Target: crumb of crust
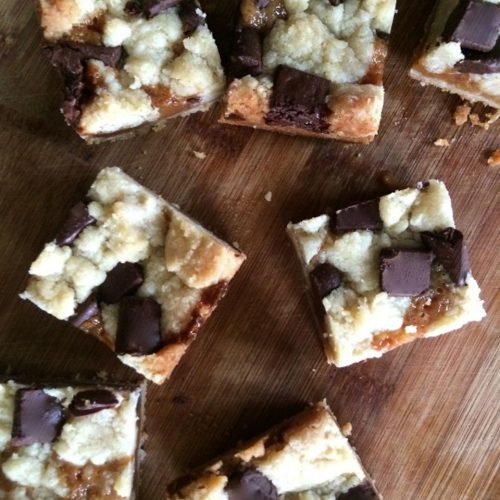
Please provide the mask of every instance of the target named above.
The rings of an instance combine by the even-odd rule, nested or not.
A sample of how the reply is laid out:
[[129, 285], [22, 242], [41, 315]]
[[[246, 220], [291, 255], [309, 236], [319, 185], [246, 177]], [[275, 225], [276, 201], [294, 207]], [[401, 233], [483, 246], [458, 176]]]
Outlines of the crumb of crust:
[[272, 200], [272, 191], [269, 191], [265, 193], [264, 198], [267, 202], [271, 202]]
[[469, 119], [472, 125], [480, 127], [484, 129], [484, 130], [488, 130], [490, 126], [500, 118], [500, 110], [496, 110], [494, 111], [485, 113], [485, 120], [481, 120], [481, 117], [476, 113], [472, 113], [469, 115]]
[[449, 147], [450, 145], [450, 141], [447, 139], [441, 138], [436, 139], [433, 144], [436, 146], [441, 147]]
[[489, 166], [500, 166], [500, 149], [496, 149], [496, 150], [492, 152], [487, 161]]
[[349, 437], [351, 435], [352, 431], [352, 424], [349, 422], [348, 422], [341, 426], [341, 431], [342, 433], [345, 437]]
[[232, 244], [232, 246], [238, 250], [241, 250], [241, 246], [240, 248], [239, 242], [235, 241], [233, 241]]
[[193, 153], [196, 158], [201, 159], [201, 160], [206, 158], [206, 153], [199, 151], [193, 150]]
[[454, 121], [457, 126], [461, 126], [467, 122], [468, 121], [471, 110], [471, 106], [466, 102], [463, 103], [457, 106], [453, 115]]
[[108, 379], [108, 372], [104, 370], [97, 372], [97, 374], [96, 374], [99, 379], [104, 380], [104, 381]]

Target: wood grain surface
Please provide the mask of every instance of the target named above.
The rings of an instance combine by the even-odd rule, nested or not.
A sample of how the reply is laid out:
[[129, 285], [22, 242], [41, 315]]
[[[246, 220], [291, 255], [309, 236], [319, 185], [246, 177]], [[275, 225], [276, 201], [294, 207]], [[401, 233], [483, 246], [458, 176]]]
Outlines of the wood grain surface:
[[[121, 364], [105, 346], [16, 297], [25, 285], [28, 267], [46, 241], [52, 238], [69, 209], [84, 194], [101, 167], [120, 164], [125, 171], [182, 208], [230, 242], [237, 241], [249, 257], [224, 300], [167, 383], [160, 387], [150, 385], [147, 406], [147, 455], [143, 465], [140, 499], [162, 499], [166, 484], [187, 469], [201, 463], [301, 409], [308, 402], [327, 398], [341, 422], [353, 422], [351, 439], [386, 499], [500, 499], [499, 290], [499, 170], [486, 164], [487, 153], [500, 146], [500, 123], [486, 131], [469, 126], [455, 127], [450, 115], [460, 100], [432, 88], [424, 88], [407, 77], [411, 57], [434, 1], [399, 1], [386, 70], [386, 102], [379, 137], [368, 147], [296, 138], [216, 124], [220, 109], [171, 121], [164, 130], [123, 142], [88, 147], [64, 123], [58, 111], [60, 80], [41, 54], [41, 37], [32, 1], [1, 0], [0, 5], [0, 335], [0, 371], [36, 376], [73, 376], [105, 371], [115, 380], [133, 380], [136, 374]], [[414, 342], [375, 360], [341, 369], [327, 366], [308, 306], [299, 266], [283, 228], [288, 223], [388, 191], [379, 178], [385, 169], [403, 186], [431, 177], [445, 180], [453, 198], [457, 224], [465, 233], [470, 249], [475, 277], [481, 285], [488, 315], [484, 321], [439, 338]], [[226, 52], [236, 1], [204, 2], [221, 50]], [[450, 139], [450, 148], [432, 145], [437, 138]], [[206, 159], [198, 159], [192, 151], [206, 152]]]

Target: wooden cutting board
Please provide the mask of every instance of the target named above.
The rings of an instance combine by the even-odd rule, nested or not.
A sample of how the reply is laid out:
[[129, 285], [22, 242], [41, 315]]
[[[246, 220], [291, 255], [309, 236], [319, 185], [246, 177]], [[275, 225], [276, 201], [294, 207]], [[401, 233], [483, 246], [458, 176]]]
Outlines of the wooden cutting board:
[[[386, 499], [500, 499], [499, 344], [499, 170], [486, 164], [487, 153], [500, 146], [500, 123], [486, 130], [453, 124], [451, 113], [460, 100], [432, 88], [423, 88], [406, 75], [433, 1], [400, 1], [386, 69], [387, 94], [380, 134], [373, 144], [365, 146], [290, 137], [216, 124], [220, 109], [172, 121], [164, 130], [124, 142], [88, 147], [65, 125], [58, 111], [59, 79], [41, 54], [41, 39], [33, 3], [4, 0], [0, 4], [0, 274], [0, 371], [37, 376], [72, 376], [105, 371], [115, 380], [133, 380], [135, 373], [119, 363], [106, 347], [17, 298], [25, 285], [27, 269], [45, 242], [52, 238], [70, 207], [83, 196], [100, 168], [115, 164], [232, 242], [237, 241], [248, 256], [229, 293], [167, 383], [159, 387], [150, 384], [147, 407], [147, 455], [143, 465], [140, 499], [162, 499], [166, 484], [188, 468], [201, 463], [303, 408], [306, 403], [327, 397], [341, 423], [352, 421], [353, 434], [351, 439]], [[466, 235], [477, 280], [481, 283], [488, 316], [482, 323], [436, 339], [416, 341], [375, 360], [342, 369], [327, 366], [308, 306], [298, 264], [283, 227], [288, 223], [388, 191], [379, 180], [384, 169], [405, 186], [430, 177], [445, 180], [453, 199], [457, 224]], [[236, 1], [211, 1], [206, 7], [219, 44], [225, 51]], [[449, 148], [432, 145], [438, 137], [450, 140]], [[198, 160], [193, 151], [205, 152], [207, 158]]]

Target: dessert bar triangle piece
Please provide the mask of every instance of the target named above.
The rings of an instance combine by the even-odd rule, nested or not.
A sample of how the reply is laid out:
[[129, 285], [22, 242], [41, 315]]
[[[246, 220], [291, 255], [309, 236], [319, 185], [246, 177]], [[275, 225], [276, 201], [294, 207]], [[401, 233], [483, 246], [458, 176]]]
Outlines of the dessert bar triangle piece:
[[470, 322], [481, 320], [485, 315], [479, 287], [471, 273], [467, 251], [462, 234], [455, 226], [449, 193], [442, 181], [432, 180], [411, 188], [403, 189], [370, 201], [339, 210], [331, 216], [323, 215], [294, 224], [290, 223], [287, 228], [301, 262], [320, 329], [328, 362], [340, 367], [381, 355], [388, 350], [421, 337], [431, 337], [455, 330]]
[[30, 267], [27, 289], [21, 296], [57, 318], [64, 320], [99, 339], [116, 352], [120, 360], [158, 384], [168, 378], [203, 324], [226, 293], [229, 283], [245, 259], [244, 254], [218, 238], [179, 210], [136, 182], [117, 167], [101, 170], [87, 194], [87, 204], [79, 203], [71, 211], [54, 241], [48, 243]]
[[478, 101], [496, 108], [500, 108], [500, 0], [494, 0], [438, 0], [428, 23], [428, 30], [411, 68], [410, 75], [423, 84], [432, 84], [446, 91], [458, 94], [464, 99], [474, 102]]
[[86, 0], [37, 0], [46, 45], [44, 50], [49, 60], [60, 72], [65, 85], [65, 96], [61, 110], [68, 124], [74, 127], [78, 134], [89, 143], [128, 136], [153, 127], [157, 130], [168, 118], [205, 110], [224, 93], [225, 80], [217, 47], [205, 20], [205, 16], [197, 0]]
[[346, 0], [342, 1], [314, 0], [303, 1], [289, 0], [241, 0], [234, 45], [228, 70], [232, 79], [225, 96], [225, 107], [220, 122], [229, 124], [247, 126], [291, 134], [366, 143], [372, 141], [378, 131], [384, 99], [383, 71], [396, 4], [395, 0]]
[[322, 401], [270, 430], [262, 436], [242, 445], [206, 466], [171, 484], [167, 489], [167, 500], [232, 500], [273, 500], [282, 499], [293, 500], [322, 498], [346, 500], [373, 500], [381, 498], [372, 481], [363, 467], [357, 455], [340, 429], [334, 416], [326, 403]]
[[86, 383], [30, 383], [4, 378], [0, 385], [0, 466], [2, 477], [0, 484], [0, 497], [14, 499], [96, 498], [94, 499], [132, 500], [137, 494], [137, 473], [142, 444], [143, 409], [145, 396], [144, 387], [130, 384]]

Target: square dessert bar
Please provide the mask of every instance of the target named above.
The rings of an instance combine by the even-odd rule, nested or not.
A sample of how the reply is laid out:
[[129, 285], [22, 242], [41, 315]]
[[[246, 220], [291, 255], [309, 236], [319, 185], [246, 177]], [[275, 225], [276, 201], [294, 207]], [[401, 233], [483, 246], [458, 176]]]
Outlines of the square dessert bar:
[[378, 131], [384, 99], [383, 70], [388, 48], [388, 40], [395, 11], [396, 0], [242, 0], [233, 51], [230, 62], [230, 73], [234, 78], [230, 84], [225, 97], [225, 107], [221, 122], [292, 134], [367, 143], [373, 140]]
[[355, 452], [342, 432], [327, 404], [323, 402], [315, 405], [285, 422], [253, 441], [245, 444], [199, 471], [177, 481], [168, 487], [167, 500], [251, 499], [268, 500], [286, 499], [290, 500], [313, 499], [364, 500], [381, 498]]
[[140, 387], [102, 384], [53, 385], [27, 384], [9, 380], [0, 384], [0, 467], [1, 471], [0, 497], [11, 499], [53, 499], [57, 498], [134, 499], [137, 481], [134, 476], [139, 464], [139, 453], [141, 446], [141, 429], [144, 394]]
[[388, 350], [421, 337], [437, 336], [459, 328], [469, 322], [481, 320], [485, 315], [478, 285], [471, 274], [468, 256], [462, 233], [455, 228], [451, 200], [443, 182], [436, 180], [421, 183], [415, 188], [403, 189], [370, 201], [338, 210], [333, 216], [323, 215], [288, 226], [288, 231], [301, 261], [321, 330], [328, 362], [340, 367], [373, 357], [378, 357]]
[[205, 110], [222, 95], [226, 84], [217, 47], [197, 0], [38, 0], [42, 29], [47, 44], [44, 49], [51, 63], [59, 69], [64, 80], [65, 96], [61, 110], [68, 124], [73, 126], [81, 137], [90, 142], [129, 135], [139, 127], [151, 128], [174, 116]]
[[500, 108], [500, 0], [439, 0], [429, 21], [428, 32], [421, 49], [410, 71], [410, 75], [424, 84], [432, 84], [446, 91], [458, 94], [463, 98], [472, 102], [479, 101], [496, 108]]
[[53, 241], [47, 244], [30, 268], [27, 289], [21, 296], [57, 318], [68, 321], [82, 330], [95, 336], [116, 352], [120, 360], [156, 383], [162, 383], [171, 373], [195, 337], [197, 332], [227, 291], [228, 285], [245, 258], [244, 254], [222, 241], [171, 205], [133, 180], [116, 167], [101, 170], [88, 193], [86, 202], [75, 205]]

